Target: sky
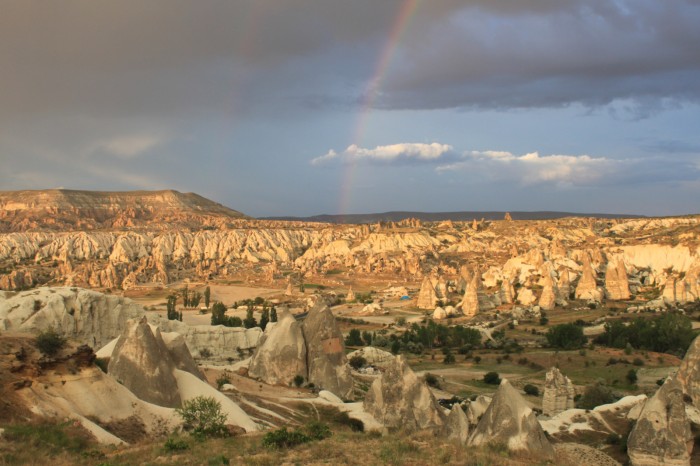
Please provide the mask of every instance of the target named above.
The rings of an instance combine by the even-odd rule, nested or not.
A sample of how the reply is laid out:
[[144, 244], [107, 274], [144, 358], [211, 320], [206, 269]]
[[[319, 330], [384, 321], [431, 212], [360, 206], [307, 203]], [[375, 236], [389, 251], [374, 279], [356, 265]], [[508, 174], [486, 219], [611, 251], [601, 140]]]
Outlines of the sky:
[[672, 215], [700, 212], [700, 0], [101, 0], [3, 0], [0, 4], [0, 190], [63, 188], [97, 190], [169, 189], [197, 193], [252, 216], [364, 213], [397, 210], [424, 211], [556, 211]]

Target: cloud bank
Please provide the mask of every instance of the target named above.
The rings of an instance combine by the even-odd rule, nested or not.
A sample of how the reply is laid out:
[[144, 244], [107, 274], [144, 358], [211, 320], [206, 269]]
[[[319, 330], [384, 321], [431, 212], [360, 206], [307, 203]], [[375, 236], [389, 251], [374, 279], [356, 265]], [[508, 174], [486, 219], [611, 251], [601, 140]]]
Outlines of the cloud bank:
[[452, 146], [444, 144], [434, 143], [429, 144], [421, 143], [400, 143], [390, 145], [378, 146], [372, 149], [362, 148], [354, 144], [341, 152], [331, 150], [325, 154], [311, 160], [311, 164], [317, 166], [337, 161], [344, 163], [366, 162], [370, 163], [383, 164], [426, 163], [442, 162], [454, 155]]

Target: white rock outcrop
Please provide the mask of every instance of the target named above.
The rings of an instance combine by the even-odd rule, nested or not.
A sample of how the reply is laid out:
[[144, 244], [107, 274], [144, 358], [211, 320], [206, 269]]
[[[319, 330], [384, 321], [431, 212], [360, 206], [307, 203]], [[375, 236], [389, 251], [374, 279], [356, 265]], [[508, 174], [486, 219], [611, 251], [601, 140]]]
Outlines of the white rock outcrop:
[[523, 451], [535, 454], [540, 457], [549, 458], [554, 458], [554, 450], [538, 421], [534, 412], [528, 405], [518, 391], [514, 389], [507, 379], [503, 379], [489, 406], [469, 438], [468, 445], [477, 446], [498, 443], [505, 444], [510, 451]]
[[575, 389], [570, 379], [562, 374], [557, 367], [553, 367], [546, 373], [545, 382], [543, 404], [542, 402], [543, 415], [553, 416], [566, 410], [574, 408]]

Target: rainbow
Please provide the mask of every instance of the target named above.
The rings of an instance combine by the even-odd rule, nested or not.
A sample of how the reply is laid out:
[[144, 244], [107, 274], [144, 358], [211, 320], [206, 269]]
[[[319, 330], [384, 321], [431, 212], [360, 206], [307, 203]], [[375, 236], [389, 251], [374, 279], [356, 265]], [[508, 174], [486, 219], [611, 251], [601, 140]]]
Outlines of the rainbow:
[[[379, 56], [372, 79], [368, 83], [364, 96], [352, 139], [352, 144], [361, 145], [370, 115], [371, 114], [394, 55], [402, 37], [416, 12], [420, 0], [403, 0], [392, 26], [386, 42]], [[344, 173], [341, 185], [339, 208], [339, 214], [346, 214], [349, 206], [356, 166], [356, 162], [351, 160]]]

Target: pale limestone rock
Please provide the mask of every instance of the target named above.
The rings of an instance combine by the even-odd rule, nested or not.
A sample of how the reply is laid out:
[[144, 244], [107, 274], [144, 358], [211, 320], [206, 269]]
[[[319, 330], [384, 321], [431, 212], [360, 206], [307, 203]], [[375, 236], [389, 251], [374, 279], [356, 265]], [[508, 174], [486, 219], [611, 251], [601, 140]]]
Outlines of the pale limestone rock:
[[306, 344], [308, 375], [308, 381], [323, 389], [327, 390], [344, 399], [352, 399], [353, 387], [353, 381], [345, 354], [345, 349], [343, 335], [329, 307], [320, 299], [317, 304], [310, 310], [302, 325], [302, 330]]
[[374, 302], [376, 303], [371, 303], [364, 306], [362, 310], [358, 314], [365, 315], [379, 315], [387, 313], [379, 302]]
[[269, 385], [291, 385], [296, 376], [300, 375], [306, 379], [308, 372], [306, 360], [307, 352], [301, 326], [290, 312], [281, 308], [278, 312], [278, 320], [273, 326], [270, 322], [271, 330], [265, 332], [250, 362], [248, 375], [253, 378], [261, 380]]
[[540, 457], [553, 458], [554, 450], [537, 420], [535, 413], [527, 404], [518, 391], [513, 388], [507, 380], [503, 379], [491, 403], [468, 440], [469, 446], [479, 446], [494, 443], [505, 444], [510, 451], [523, 451], [536, 454]]
[[480, 278], [478, 272], [472, 276], [472, 277], [465, 290], [461, 306], [462, 313], [466, 316], [472, 317], [479, 313], [479, 299], [478, 294]]
[[539, 300], [539, 305], [542, 310], [548, 311], [554, 309], [556, 302], [556, 298], [553, 281], [551, 276], [549, 272], [546, 272], [544, 276], [544, 283], [542, 293]]
[[127, 327], [119, 338], [111, 357], [108, 367], [108, 373], [120, 382], [140, 399], [160, 406], [173, 407], [178, 407], [181, 402], [176, 379], [174, 375], [175, 365], [158, 329], [154, 334], [145, 317], [138, 320], [134, 319], [128, 322]]
[[519, 291], [517, 297], [517, 302], [525, 306], [529, 306], [535, 303], [537, 300], [536, 296], [530, 288], [522, 287]]
[[600, 302], [602, 299], [602, 294], [598, 288], [597, 285], [594, 272], [587, 254], [584, 255], [583, 268], [583, 272], [575, 291], [575, 295], [576, 299], [586, 300]]
[[421, 285], [416, 304], [417, 307], [421, 309], [434, 309], [438, 301], [437, 295], [432, 283], [429, 277], [425, 277]]
[[294, 292], [294, 290], [291, 282], [290, 280], [287, 284], [285, 291], [285, 296], [292, 296]]
[[468, 405], [466, 414], [470, 425], [475, 426], [478, 422], [481, 417], [486, 411], [492, 400], [492, 398], [484, 395], [479, 395], [474, 401], [470, 401]]
[[[202, 380], [207, 380], [199, 369], [189, 350], [185, 339], [181, 334], [173, 332], [166, 332], [160, 334], [168, 350], [176, 368], [188, 372]], [[152, 331], [154, 332], [158, 329], [151, 326]]]
[[688, 395], [691, 398], [693, 406], [700, 409], [700, 337], [696, 337], [691, 344], [686, 353], [675, 376], [676, 380], [680, 383], [684, 394]]
[[346, 302], [352, 302], [356, 300], [356, 296], [352, 289], [353, 288], [350, 288], [346, 296]]
[[613, 257], [608, 263], [605, 276], [605, 280], [606, 298], [613, 300], [626, 300], [630, 298], [629, 282], [624, 262], [621, 257]]
[[673, 306], [678, 302], [676, 295], [676, 278], [670, 275], [666, 278], [666, 282], [662, 293], [662, 297], [665, 304]]
[[566, 303], [570, 299], [571, 287], [571, 278], [569, 269], [564, 269], [560, 271], [559, 276], [556, 287], [557, 293], [557, 301], [560, 303]]
[[445, 310], [441, 307], [437, 307], [434, 311], [431, 317], [435, 320], [443, 320], [447, 318], [447, 314]]
[[512, 218], [510, 213], [508, 212], [506, 212], [504, 216], [504, 220], [509, 222], [512, 221]]
[[352, 352], [347, 355], [348, 360], [349, 360], [356, 356], [362, 356], [367, 362], [367, 364], [377, 367], [383, 368], [394, 363], [395, 356], [391, 353], [371, 346], [367, 346]]
[[563, 411], [574, 408], [575, 389], [570, 379], [562, 374], [557, 367], [552, 367], [546, 374], [544, 390], [544, 395], [542, 407], [544, 415], [553, 416]]
[[693, 436], [686, 413], [681, 385], [675, 379], [668, 379], [651, 399], [647, 400], [634, 427], [628, 437], [628, 453], [632, 466], [675, 465], [673, 466], [690, 465], [690, 456], [693, 446]]
[[387, 428], [411, 431], [426, 429], [439, 429], [444, 425], [445, 419], [440, 407], [426, 384], [410, 369], [403, 356], [399, 355], [394, 360], [386, 369], [382, 375], [372, 383], [363, 403], [364, 409]]
[[457, 403], [455, 403], [445, 421], [445, 424], [443, 428], [443, 436], [449, 440], [455, 441], [461, 445], [465, 445], [469, 435], [469, 423], [466, 415], [461, 406]]
[[515, 294], [513, 286], [509, 279], [505, 277], [501, 285], [500, 296], [502, 302], [508, 304], [512, 304], [515, 298]]

